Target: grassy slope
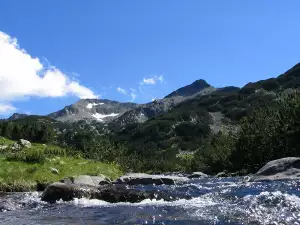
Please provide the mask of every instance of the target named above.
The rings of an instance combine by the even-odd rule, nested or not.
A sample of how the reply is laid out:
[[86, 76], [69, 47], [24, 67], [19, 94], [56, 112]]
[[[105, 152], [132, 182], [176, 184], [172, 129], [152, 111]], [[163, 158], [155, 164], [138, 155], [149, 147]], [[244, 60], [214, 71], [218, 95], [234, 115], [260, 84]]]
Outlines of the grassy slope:
[[[66, 177], [78, 175], [97, 175], [102, 174], [112, 179], [114, 179], [121, 175], [121, 171], [116, 166], [95, 161], [87, 160], [79, 158], [64, 156], [55, 156], [53, 153], [65, 152], [64, 150], [56, 146], [47, 146], [48, 149], [55, 149], [52, 154], [53, 155], [45, 155], [45, 161], [40, 163], [29, 163], [17, 157], [12, 158], [10, 150], [1, 151], [0, 160], [0, 191], [23, 191], [32, 190], [36, 188], [37, 183], [47, 183], [54, 182]], [[33, 144], [31, 149], [22, 150], [26, 152], [31, 152], [31, 151], [44, 153], [46, 147], [40, 144]], [[9, 145], [15, 142], [0, 137], [0, 145]], [[59, 174], [54, 174], [51, 172], [51, 168], [56, 168], [59, 172]]]

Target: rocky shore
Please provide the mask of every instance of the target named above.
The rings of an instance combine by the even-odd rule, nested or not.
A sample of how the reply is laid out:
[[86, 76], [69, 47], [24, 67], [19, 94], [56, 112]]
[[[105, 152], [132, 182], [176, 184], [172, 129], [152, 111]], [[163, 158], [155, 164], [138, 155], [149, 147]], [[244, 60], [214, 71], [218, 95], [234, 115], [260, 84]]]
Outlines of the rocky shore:
[[[140, 202], [146, 199], [152, 199], [168, 201], [173, 201], [179, 199], [188, 199], [192, 198], [188, 194], [179, 196], [172, 193], [144, 189], [142, 190], [135, 188], [138, 185], [170, 185], [183, 184], [194, 178], [204, 178], [209, 176], [200, 172], [195, 172], [192, 174], [177, 174], [179, 173], [169, 174], [153, 175], [141, 173], [133, 173], [125, 175], [113, 181], [111, 181], [104, 176], [91, 176], [83, 175], [75, 177], [66, 178], [50, 185], [45, 189], [41, 197], [42, 200], [47, 202], [54, 203], [58, 200], [69, 201], [74, 199], [83, 197], [103, 200], [111, 203], [122, 202], [129, 202], [133, 203]], [[300, 158], [290, 157], [276, 160], [269, 162], [254, 175], [245, 177], [245, 181], [255, 182], [268, 181], [291, 179], [300, 179]], [[216, 177], [222, 177], [224, 173], [216, 175]]]
[[169, 185], [182, 184], [187, 182], [190, 180], [188, 177], [175, 175], [153, 175], [141, 173], [132, 173], [121, 177], [112, 182], [104, 176], [89, 176], [85, 175], [64, 179], [58, 182], [52, 184], [46, 188], [41, 197], [42, 200], [48, 202], [53, 203], [61, 199], [64, 201], [69, 201], [78, 198], [84, 197], [102, 200], [113, 203], [120, 202], [132, 202], [130, 203], [140, 202], [146, 199], [152, 199], [169, 201], [173, 201], [182, 198], [188, 199], [192, 197], [188, 196], [174, 195], [172, 193], [153, 191], [155, 190], [140, 190], [133, 188], [133, 186], [140, 185]]

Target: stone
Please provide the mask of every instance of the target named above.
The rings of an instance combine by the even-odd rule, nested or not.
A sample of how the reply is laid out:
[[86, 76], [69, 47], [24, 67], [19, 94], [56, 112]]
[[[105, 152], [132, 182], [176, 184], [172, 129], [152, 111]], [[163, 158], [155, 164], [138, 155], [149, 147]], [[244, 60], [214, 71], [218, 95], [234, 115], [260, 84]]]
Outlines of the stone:
[[8, 148], [8, 146], [6, 145], [0, 145], [0, 150], [4, 150]]
[[164, 185], [162, 184], [169, 185], [173, 185], [179, 183], [183, 183], [188, 181], [188, 178], [184, 177], [176, 176], [154, 175], [151, 175], [142, 173], [132, 173], [121, 177], [114, 182], [115, 183], [119, 184], [138, 185]]
[[40, 192], [44, 191], [47, 187], [51, 185], [52, 183], [40, 181], [38, 181], [36, 185], [36, 191]]
[[80, 175], [79, 176], [66, 178], [60, 181], [62, 182], [62, 183], [78, 185], [87, 185], [96, 187], [100, 185], [108, 184], [111, 182], [106, 176], [102, 175], [98, 176]]
[[193, 172], [192, 174], [188, 176], [189, 179], [196, 178], [201, 178], [208, 177], [208, 175], [202, 172]]
[[269, 162], [264, 166], [255, 174], [249, 180], [253, 182], [264, 181], [287, 180], [296, 179], [300, 179], [300, 158], [294, 157], [286, 157], [288, 158], [283, 158], [275, 160]]
[[98, 192], [97, 188], [88, 186], [77, 185], [61, 183], [59, 181], [48, 186], [43, 193], [40, 200], [45, 201], [50, 203], [54, 203], [60, 199], [64, 201], [70, 201], [74, 199], [75, 198], [80, 198], [84, 197], [91, 198], [95, 198], [97, 192]]
[[51, 173], [56, 174], [58, 175], [59, 173], [58, 169], [54, 168], [51, 167], [50, 169]]
[[228, 177], [228, 174], [225, 172], [221, 172], [216, 175], [214, 176], [218, 178], [223, 177]]
[[171, 193], [170, 191], [164, 191], [164, 192], [153, 190], [143, 190], [130, 188], [124, 184], [115, 185], [111, 184], [97, 187], [86, 185], [80, 185], [61, 183], [57, 182], [47, 187], [41, 196], [41, 200], [46, 202], [53, 203], [61, 199], [64, 201], [70, 201], [76, 198], [81, 198], [83, 197], [93, 199], [97, 199], [112, 203], [124, 202], [137, 203], [142, 201], [146, 199], [154, 199], [158, 200], [171, 201], [175, 201], [179, 199], [191, 199], [191, 196], [186, 194]]
[[183, 172], [165, 172], [167, 173], [156, 174], [156, 175], [171, 176], [186, 177], [189, 175]]
[[17, 151], [21, 149], [21, 147], [18, 143], [14, 143], [11, 147], [12, 150]]
[[31, 148], [31, 143], [29, 141], [22, 139], [21, 138], [18, 142], [18, 143], [21, 147], [30, 148]]

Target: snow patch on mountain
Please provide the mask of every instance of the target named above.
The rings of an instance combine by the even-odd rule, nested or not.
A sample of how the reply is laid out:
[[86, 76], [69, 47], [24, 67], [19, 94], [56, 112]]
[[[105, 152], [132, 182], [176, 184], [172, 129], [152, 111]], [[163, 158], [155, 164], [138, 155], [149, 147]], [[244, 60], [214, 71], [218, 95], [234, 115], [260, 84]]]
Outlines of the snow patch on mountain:
[[119, 115], [118, 113], [104, 114], [96, 113], [91, 115], [96, 119], [101, 122], [103, 122], [103, 119], [107, 117], [115, 117]]
[[88, 103], [86, 107], [87, 109], [91, 109], [95, 106], [99, 105], [103, 105], [105, 103]]

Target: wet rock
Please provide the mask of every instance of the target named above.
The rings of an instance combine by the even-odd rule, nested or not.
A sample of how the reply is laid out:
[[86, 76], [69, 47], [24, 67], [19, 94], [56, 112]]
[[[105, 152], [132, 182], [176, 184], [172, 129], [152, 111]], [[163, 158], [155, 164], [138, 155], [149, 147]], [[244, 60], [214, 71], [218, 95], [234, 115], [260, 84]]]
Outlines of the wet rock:
[[228, 177], [228, 176], [227, 172], [223, 171], [225, 172], [221, 172], [214, 176], [218, 178], [223, 177]]
[[47, 187], [43, 193], [40, 200], [45, 201], [51, 203], [55, 203], [56, 201], [61, 199], [64, 201], [70, 201], [74, 199], [75, 198], [80, 198], [84, 197], [89, 198], [95, 198], [98, 191], [97, 188], [91, 186], [81, 185], [68, 184], [57, 182], [56, 182]]
[[36, 188], [36, 191], [40, 192], [44, 191], [47, 187], [51, 185], [53, 183], [45, 182], [37, 182], [36, 186], [35, 190]]
[[250, 178], [250, 181], [266, 181], [283, 180], [296, 179], [300, 179], [300, 158], [294, 157], [286, 157], [288, 158], [283, 158], [276, 160], [271, 161], [269, 162], [258, 171], [255, 175]]
[[21, 147], [30, 148], [31, 148], [31, 142], [28, 141], [23, 139], [20, 139], [18, 142], [18, 143]]
[[173, 185], [179, 183], [183, 183], [189, 180], [185, 177], [176, 176], [156, 175], [152, 175], [141, 173], [132, 173], [121, 177], [114, 182], [114, 183], [119, 184], [138, 185], [164, 185], [162, 184], [169, 185]]
[[182, 177], [186, 177], [189, 175], [183, 172], [165, 172], [167, 173], [162, 173], [159, 175], [170, 176], [175, 176]]
[[41, 199], [43, 201], [53, 203], [61, 199], [64, 201], [70, 201], [76, 198], [81, 198], [83, 197], [97, 199], [112, 203], [123, 202], [137, 203], [142, 201], [146, 199], [154, 199], [159, 200], [172, 201], [184, 198], [187, 199], [191, 199], [191, 196], [184, 194], [185, 195], [180, 195], [166, 191], [167, 192], [163, 192], [152, 190], [144, 190], [129, 188], [125, 184], [114, 185], [112, 184], [100, 186], [97, 188], [93, 186], [85, 185], [79, 185], [60, 183], [54, 183], [48, 187], [43, 193]]
[[229, 173], [229, 176], [233, 177], [245, 175], [246, 174], [244, 174], [240, 171], [236, 171], [238, 172]]
[[96, 187], [99, 185], [103, 185], [111, 183], [110, 182], [110, 181], [107, 177], [103, 175], [97, 176], [80, 175], [76, 177], [71, 177], [61, 180], [62, 183], [70, 184], [81, 185], [88, 185]]
[[188, 176], [189, 179], [196, 178], [201, 178], [208, 177], [208, 175], [204, 173], [200, 172], [193, 172], [192, 174]]

